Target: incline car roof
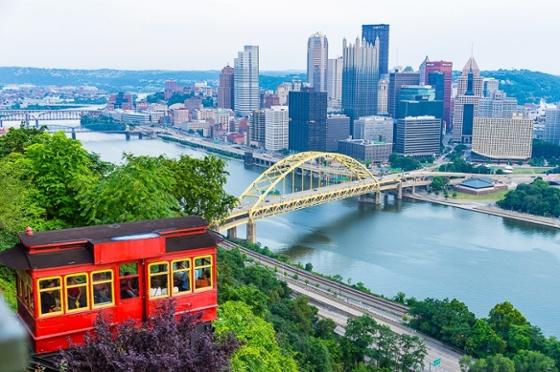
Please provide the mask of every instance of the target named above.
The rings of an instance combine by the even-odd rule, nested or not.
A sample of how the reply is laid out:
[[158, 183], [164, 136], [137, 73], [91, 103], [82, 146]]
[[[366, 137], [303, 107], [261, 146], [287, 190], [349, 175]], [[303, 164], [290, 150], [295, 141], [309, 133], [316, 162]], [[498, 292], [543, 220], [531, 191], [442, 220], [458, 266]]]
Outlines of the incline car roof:
[[118, 224], [102, 225], [38, 232], [33, 233], [33, 235], [19, 234], [19, 237], [23, 245], [29, 247], [77, 242], [87, 242], [96, 243], [110, 240], [114, 238], [132, 236], [141, 234], [156, 233], [156, 234], [180, 230], [203, 227], [208, 225], [203, 218], [196, 216], [183, 217], [142, 221]]

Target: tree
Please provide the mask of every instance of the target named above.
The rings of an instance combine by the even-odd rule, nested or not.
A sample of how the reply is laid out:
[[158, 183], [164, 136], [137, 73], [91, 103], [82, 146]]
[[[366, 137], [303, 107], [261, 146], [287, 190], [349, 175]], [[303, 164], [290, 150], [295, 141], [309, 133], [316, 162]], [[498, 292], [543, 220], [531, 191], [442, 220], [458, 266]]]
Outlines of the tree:
[[174, 303], [168, 300], [159, 309], [155, 316], [139, 327], [132, 321], [122, 323], [114, 329], [106, 318], [101, 315], [97, 318], [93, 334], [88, 334], [83, 345], [62, 352], [62, 357], [67, 365], [68, 370], [75, 371], [210, 371], [226, 370], [230, 365], [229, 358], [240, 346], [231, 333], [222, 333], [219, 339], [215, 338], [210, 328], [199, 324], [199, 315], [184, 315], [176, 321]]
[[45, 131], [44, 127], [39, 129], [32, 129], [24, 128], [23, 125], [19, 128], [10, 128], [6, 134], [0, 137], [0, 158], [4, 157], [13, 152], [23, 153], [26, 147], [34, 143], [36, 143], [48, 135]]
[[447, 177], [438, 176], [434, 176], [430, 185], [430, 187], [435, 192], [447, 190], [446, 189], [449, 182], [449, 181]]
[[308, 262], [308, 263], [305, 264], [304, 270], [307, 271], [312, 272], [313, 270], [313, 266], [312, 264]]
[[545, 372], [558, 372], [554, 360], [546, 356], [539, 352], [525, 350], [521, 350], [513, 357], [513, 361], [515, 365], [515, 372], [530, 372], [534, 371]]
[[173, 187], [172, 193], [179, 202], [180, 212], [185, 215], [199, 215], [211, 222], [217, 222], [221, 218], [227, 215], [229, 211], [236, 204], [236, 198], [227, 194], [224, 190], [224, 186], [227, 180], [224, 160], [213, 156], [207, 156], [202, 159], [197, 159], [184, 155], [176, 161], [168, 161], [168, 166], [172, 173], [175, 180]]
[[486, 356], [504, 352], [506, 348], [506, 342], [499, 336], [496, 333], [490, 326], [487, 321], [483, 319], [478, 319], [473, 327], [470, 335], [466, 341], [465, 350], [468, 353], [478, 357], [486, 357]]
[[242, 342], [242, 346], [233, 354], [232, 361], [232, 366], [234, 371], [297, 371], [297, 366], [292, 356], [283, 354], [275, 337], [275, 332], [271, 324], [259, 317], [253, 314], [250, 307], [242, 302], [236, 301], [229, 301], [222, 304], [218, 310], [218, 318], [214, 323], [214, 327], [217, 335], [220, 336], [226, 335], [231, 332]]
[[470, 367], [469, 372], [515, 372], [515, 367], [514, 363], [510, 359], [506, 357], [501, 354], [496, 354], [487, 358], [478, 360]]
[[428, 298], [423, 301], [413, 301], [410, 305], [410, 325], [424, 333], [430, 335], [450, 344], [463, 349], [466, 341], [469, 336], [471, 328], [474, 324], [476, 320], [474, 315], [465, 304], [455, 299], [451, 300], [448, 299], [440, 300]]
[[83, 210], [82, 215], [89, 224], [113, 223], [170, 217], [179, 215], [179, 205], [173, 194], [175, 183], [174, 175], [166, 166], [167, 160], [162, 157], [133, 156], [125, 154], [126, 163], [117, 168], [82, 197], [81, 203]]
[[500, 336], [504, 339], [508, 339], [508, 334], [513, 325], [521, 326], [530, 324], [520, 311], [515, 308], [510, 302], [506, 301], [496, 305], [489, 311], [488, 323], [496, 332]]
[[30, 170], [33, 184], [41, 194], [39, 203], [45, 208], [46, 219], [57, 219], [69, 226], [78, 225], [83, 223], [77, 201], [78, 196], [88, 190], [97, 183], [98, 177], [92, 170], [92, 159], [79, 141], [67, 138], [64, 133], [58, 132], [52, 135], [40, 136], [39, 141], [25, 148], [24, 157], [30, 161]]

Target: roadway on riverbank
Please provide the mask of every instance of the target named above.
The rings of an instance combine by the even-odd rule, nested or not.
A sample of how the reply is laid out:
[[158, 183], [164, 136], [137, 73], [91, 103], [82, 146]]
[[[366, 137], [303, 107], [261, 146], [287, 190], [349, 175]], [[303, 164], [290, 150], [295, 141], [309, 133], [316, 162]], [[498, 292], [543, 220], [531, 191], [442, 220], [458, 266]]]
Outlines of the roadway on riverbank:
[[419, 336], [427, 347], [428, 353], [425, 359], [425, 371], [434, 359], [441, 359], [440, 371], [460, 371], [459, 360], [462, 356], [460, 352], [430, 337], [417, 332], [403, 323], [403, 317], [408, 311], [407, 307], [381, 297], [359, 291], [351, 287], [279, 261], [257, 253], [232, 242], [225, 240], [220, 243], [221, 248], [228, 249], [237, 248], [251, 260], [262, 265], [275, 270], [278, 279], [287, 283], [288, 287], [296, 293], [307, 296], [312, 304], [319, 309], [319, 315], [333, 320], [337, 326], [337, 333], [343, 334], [345, 329], [347, 320], [352, 317], [358, 317], [364, 315], [369, 315], [379, 323], [387, 326], [399, 334], [406, 334]]

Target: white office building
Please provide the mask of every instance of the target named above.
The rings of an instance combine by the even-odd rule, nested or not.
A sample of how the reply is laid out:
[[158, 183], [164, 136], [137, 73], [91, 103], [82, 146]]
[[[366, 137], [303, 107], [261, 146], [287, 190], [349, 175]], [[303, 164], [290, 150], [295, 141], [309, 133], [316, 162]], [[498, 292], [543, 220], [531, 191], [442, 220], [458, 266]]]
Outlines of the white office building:
[[268, 151], [278, 151], [288, 148], [288, 125], [289, 123], [288, 106], [272, 106], [271, 108], [265, 110], [265, 149]]

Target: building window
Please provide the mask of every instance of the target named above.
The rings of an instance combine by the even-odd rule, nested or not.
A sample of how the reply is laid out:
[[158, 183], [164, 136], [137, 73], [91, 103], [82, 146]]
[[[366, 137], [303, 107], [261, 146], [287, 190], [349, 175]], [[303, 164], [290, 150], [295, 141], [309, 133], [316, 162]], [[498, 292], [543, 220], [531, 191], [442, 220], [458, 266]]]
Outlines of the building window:
[[191, 263], [190, 259], [184, 259], [172, 261], [173, 295], [187, 293], [191, 291]]
[[66, 301], [65, 302], [67, 312], [73, 312], [88, 309], [89, 305], [88, 286], [88, 278], [86, 273], [82, 273], [78, 274], [67, 275], [65, 278], [66, 283], [65, 284]]
[[91, 284], [93, 295], [93, 308], [97, 308], [101, 307], [110, 306], [114, 304], [113, 286], [113, 270], [104, 270], [102, 271], [91, 272]]
[[195, 272], [195, 290], [199, 290], [208, 289], [212, 287], [212, 256], [196, 257], [194, 266]]
[[49, 277], [47, 278], [43, 278], [38, 280], [39, 298], [39, 316], [62, 314], [62, 282], [61, 277]]
[[26, 272], [22, 271], [17, 271], [17, 291], [18, 297], [20, 301], [27, 309], [33, 315], [34, 309], [33, 288], [32, 284], [32, 280], [30, 276]]
[[135, 298], [139, 296], [138, 266], [138, 265], [135, 261], [131, 263], [127, 263], [121, 264], [119, 268], [120, 286], [120, 291], [121, 299]]
[[158, 262], [149, 264], [149, 292], [150, 298], [159, 298], [168, 296], [168, 284], [169, 264], [166, 262]]

